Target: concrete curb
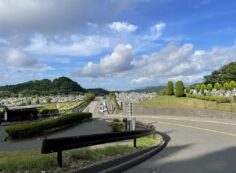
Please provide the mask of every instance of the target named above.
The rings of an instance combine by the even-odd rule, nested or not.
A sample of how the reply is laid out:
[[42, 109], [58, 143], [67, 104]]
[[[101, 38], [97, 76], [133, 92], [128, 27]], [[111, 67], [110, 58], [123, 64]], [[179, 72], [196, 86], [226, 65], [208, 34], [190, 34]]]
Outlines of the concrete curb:
[[92, 173], [90, 172], [97, 173], [119, 173], [132, 167], [149, 158], [156, 154], [166, 147], [170, 139], [171, 138], [167, 135], [160, 132], [155, 132], [158, 134], [162, 137], [163, 141], [160, 145], [148, 148], [122, 157], [115, 159], [111, 161], [106, 162], [87, 168], [76, 171], [73, 171], [73, 173]]

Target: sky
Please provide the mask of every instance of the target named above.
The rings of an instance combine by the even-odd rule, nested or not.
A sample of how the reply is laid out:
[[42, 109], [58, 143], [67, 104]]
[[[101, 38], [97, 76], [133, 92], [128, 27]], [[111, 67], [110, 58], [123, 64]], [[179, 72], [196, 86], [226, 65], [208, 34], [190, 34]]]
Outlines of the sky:
[[111, 90], [122, 90], [152, 86], [164, 85], [169, 80], [175, 81], [182, 80], [187, 84], [201, 82], [204, 76], [226, 64], [236, 60], [236, 0], [230, 0], [142, 0], [49, 0], [45, 1], [39, 0], [0, 0], [0, 85], [6, 85], [19, 83], [31, 80], [50, 79], [66, 76], [76, 81], [84, 88], [95, 88], [99, 87]]

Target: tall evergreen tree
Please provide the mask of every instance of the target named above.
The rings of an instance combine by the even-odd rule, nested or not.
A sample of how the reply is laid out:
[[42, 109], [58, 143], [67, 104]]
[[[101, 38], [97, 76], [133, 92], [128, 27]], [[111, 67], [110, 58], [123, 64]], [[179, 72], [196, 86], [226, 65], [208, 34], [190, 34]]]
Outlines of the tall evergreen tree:
[[183, 97], [184, 95], [184, 86], [183, 81], [177, 81], [176, 83], [175, 92], [175, 96], [178, 97]]
[[167, 95], [173, 95], [174, 94], [173, 83], [172, 81], [168, 81], [166, 92], [167, 92]]

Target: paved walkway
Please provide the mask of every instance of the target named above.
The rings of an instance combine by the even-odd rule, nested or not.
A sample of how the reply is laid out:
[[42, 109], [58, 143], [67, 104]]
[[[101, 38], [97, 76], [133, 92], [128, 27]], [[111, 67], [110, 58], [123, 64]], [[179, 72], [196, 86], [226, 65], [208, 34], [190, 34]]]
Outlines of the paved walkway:
[[[104, 120], [96, 119], [93, 120], [84, 122], [70, 128], [66, 129], [62, 131], [57, 132], [47, 136], [48, 138], [61, 137], [71, 136], [84, 135], [96, 133], [102, 133], [111, 132], [111, 128], [108, 126], [110, 123]], [[20, 150], [33, 149], [37, 149], [41, 148], [42, 142], [43, 137], [39, 137], [41, 138], [36, 138], [28, 140], [24, 140], [15, 142], [10, 142], [0, 143], [0, 151], [13, 151]], [[5, 127], [0, 126], [0, 135], [4, 135], [5, 134], [4, 129]]]

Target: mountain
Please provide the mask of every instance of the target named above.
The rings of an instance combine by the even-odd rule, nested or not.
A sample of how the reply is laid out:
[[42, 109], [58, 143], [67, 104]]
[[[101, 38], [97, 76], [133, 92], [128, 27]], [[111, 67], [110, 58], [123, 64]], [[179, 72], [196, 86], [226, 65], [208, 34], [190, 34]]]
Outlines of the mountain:
[[87, 92], [91, 92], [95, 94], [96, 95], [105, 95], [109, 93], [109, 91], [102, 88], [94, 88], [90, 89], [87, 89]]
[[152, 86], [148, 87], [142, 88], [130, 90], [126, 91], [129, 92], [149, 92], [147, 93], [154, 92], [158, 92], [163, 89], [167, 87], [164, 86]]
[[0, 87], [0, 96], [9, 95], [21, 95], [25, 96], [36, 95], [40, 95], [59, 94], [66, 94], [74, 92], [86, 92], [86, 89], [82, 88], [78, 83], [74, 81], [69, 78], [65, 77], [59, 77], [59, 78], [52, 80], [52, 81], [48, 79], [38, 80], [30, 81], [14, 85], [8, 85]]
[[225, 65], [219, 69], [212, 72], [210, 75], [204, 76], [204, 83], [207, 84], [209, 83], [214, 84], [217, 82], [221, 83], [222, 84], [226, 82], [235, 81], [236, 81], [236, 61], [230, 63], [226, 65]]

